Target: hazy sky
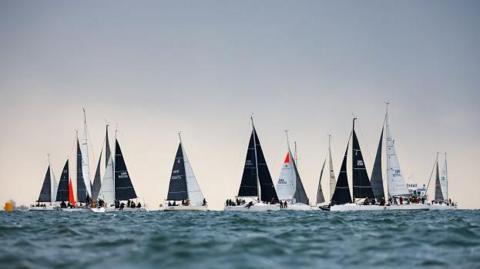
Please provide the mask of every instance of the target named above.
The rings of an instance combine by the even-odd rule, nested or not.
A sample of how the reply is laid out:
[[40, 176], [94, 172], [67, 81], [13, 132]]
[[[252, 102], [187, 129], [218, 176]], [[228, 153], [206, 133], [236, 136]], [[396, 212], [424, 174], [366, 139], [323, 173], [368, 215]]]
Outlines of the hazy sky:
[[[357, 132], [369, 172], [371, 171], [385, 110], [384, 101], [391, 101], [391, 126], [403, 172], [409, 182], [427, 183], [437, 151], [449, 152], [449, 193], [462, 207], [480, 208], [479, 138], [480, 92], [480, 1], [133, 1], [0, 1], [0, 202], [12, 198], [21, 204], [29, 204], [37, 199], [47, 165], [47, 153], [51, 153], [51, 161], [57, 180], [66, 158], [74, 156], [75, 129], [82, 129], [82, 106], [86, 107], [92, 148], [91, 169], [92, 175], [100, 151], [106, 121], [118, 126], [118, 134], [129, 171], [138, 194], [153, 208], [166, 198], [171, 170], [178, 143], [177, 132], [181, 129], [186, 150], [202, 189], [212, 208], [221, 209], [224, 201], [238, 192], [250, 131], [249, 115], [254, 112], [258, 131], [273, 179], [277, 179], [286, 150], [284, 129], [290, 130], [291, 140], [298, 141], [300, 173], [311, 200], [315, 197], [321, 165], [327, 153], [328, 133], [333, 135], [332, 146], [336, 175], [351, 127], [352, 112], [358, 117]], [[323, 188], [328, 193], [326, 180]]]

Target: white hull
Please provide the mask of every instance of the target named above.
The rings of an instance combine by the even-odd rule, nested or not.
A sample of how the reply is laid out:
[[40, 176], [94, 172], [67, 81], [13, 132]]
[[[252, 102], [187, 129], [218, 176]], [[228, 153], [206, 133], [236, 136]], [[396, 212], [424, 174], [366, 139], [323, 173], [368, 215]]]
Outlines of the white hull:
[[195, 206], [192, 205], [188, 206], [168, 206], [163, 210], [166, 211], [206, 211], [208, 210], [207, 206]]
[[88, 212], [91, 210], [88, 208], [61, 208], [60, 210], [63, 212]]
[[439, 204], [433, 204], [429, 205], [429, 210], [453, 210], [457, 209], [457, 206], [455, 205]]
[[259, 212], [276, 211], [280, 210], [280, 205], [278, 204], [272, 204], [256, 203], [249, 207], [248, 208], [247, 204], [236, 206], [225, 206], [224, 211], [231, 211], [250, 212]]
[[386, 206], [386, 210], [424, 210], [429, 210], [429, 205], [425, 204], [404, 204], [400, 205], [396, 204], [398, 205], [392, 205]]
[[90, 208], [90, 211], [94, 213], [105, 213], [106, 211], [107, 210], [103, 207], [101, 208]]
[[334, 205], [330, 207], [330, 211], [337, 212], [357, 211], [381, 211], [385, 210], [385, 206], [375, 205], [360, 205], [352, 203], [348, 204], [338, 205]]
[[286, 208], [281, 208], [280, 210], [300, 211], [307, 211], [314, 210], [314, 208], [313, 208], [309, 205], [301, 203], [297, 203], [293, 204], [288, 204]]
[[27, 210], [30, 211], [55, 211], [59, 210], [59, 208], [55, 206], [56, 207], [52, 206], [48, 206], [44, 207], [31, 207]]

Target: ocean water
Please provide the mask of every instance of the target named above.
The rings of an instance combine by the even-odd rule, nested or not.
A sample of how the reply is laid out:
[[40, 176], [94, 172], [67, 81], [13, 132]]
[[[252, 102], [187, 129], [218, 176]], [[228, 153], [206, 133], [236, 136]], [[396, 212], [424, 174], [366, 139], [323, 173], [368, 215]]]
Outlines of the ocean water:
[[457, 211], [395, 212], [290, 212], [245, 213], [221, 212], [186, 213], [182, 212], [109, 213], [105, 214], [55, 212], [30, 212], [0, 213], [0, 268], [202, 268], [480, 268], [480, 211], [458, 210]]

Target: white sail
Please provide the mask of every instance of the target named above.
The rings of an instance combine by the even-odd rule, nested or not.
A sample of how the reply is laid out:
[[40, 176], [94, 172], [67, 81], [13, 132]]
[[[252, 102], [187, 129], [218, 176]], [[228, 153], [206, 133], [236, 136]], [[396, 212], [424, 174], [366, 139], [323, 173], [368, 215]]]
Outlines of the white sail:
[[387, 163], [387, 173], [388, 191], [390, 196], [398, 196], [409, 195], [409, 193], [404, 179], [401, 172], [400, 166], [396, 152], [395, 147], [395, 142], [392, 136], [390, 131], [388, 117], [387, 113], [386, 122], [386, 141]]
[[51, 169], [50, 173], [50, 177], [51, 185], [50, 183], [51, 189], [51, 200], [49, 201], [53, 202], [56, 201], [57, 187], [57, 183], [52, 169]]
[[106, 205], [110, 205], [114, 204], [115, 200], [115, 185], [114, 180], [113, 161], [112, 156], [110, 156], [105, 172], [100, 189], [98, 197], [103, 200], [105, 201]]
[[335, 191], [336, 185], [336, 181], [333, 166], [332, 156], [331, 152], [330, 139], [330, 135], [329, 138], [329, 172], [330, 178], [329, 182], [330, 188], [330, 197], [331, 199]]
[[279, 201], [292, 201], [295, 194], [296, 186], [296, 175], [295, 170], [292, 159], [293, 157], [289, 151], [286, 156], [280, 172], [279, 178], [275, 187], [278, 197]]
[[201, 206], [203, 203], [204, 197], [202, 193], [192, 168], [185, 151], [183, 145], [182, 146], [182, 152], [184, 161], [187, 186], [188, 197], [190, 201], [190, 204], [196, 206]]
[[440, 182], [442, 193], [444, 200], [448, 200], [448, 184], [447, 165], [447, 160], [445, 155], [444, 165], [441, 171], [440, 178]]
[[91, 185], [89, 167], [89, 159], [88, 144], [88, 140], [87, 138], [88, 136], [86, 118], [86, 114], [85, 109], [83, 109], [84, 115], [84, 138], [81, 144], [82, 158], [82, 169], [83, 177], [86, 189], [87, 192], [90, 198], [92, 197], [91, 189]]

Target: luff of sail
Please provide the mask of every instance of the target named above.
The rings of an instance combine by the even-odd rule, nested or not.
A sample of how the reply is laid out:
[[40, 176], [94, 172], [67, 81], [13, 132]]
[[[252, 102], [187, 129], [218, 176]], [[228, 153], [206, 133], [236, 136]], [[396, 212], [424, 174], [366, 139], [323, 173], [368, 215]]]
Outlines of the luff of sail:
[[52, 200], [52, 188], [50, 165], [49, 165], [46, 172], [42, 186], [37, 202], [52, 202], [55, 200]]
[[326, 159], [325, 159], [322, 166], [320, 175], [319, 180], [317, 191], [316, 200], [316, 204], [320, 204], [325, 202], [325, 200], [321, 184], [321, 182], [324, 170], [326, 163]]
[[374, 195], [372, 189], [368, 176], [359, 143], [355, 130], [355, 126], [353, 123], [352, 137], [353, 135], [352, 152], [352, 175], [353, 195], [353, 199], [362, 198], [366, 198], [373, 199]]
[[395, 148], [395, 142], [391, 134], [389, 124], [388, 113], [387, 111], [386, 120], [386, 141], [387, 163], [387, 172], [388, 192], [391, 197], [400, 196], [410, 196], [404, 179], [402, 175], [398, 159]]
[[342, 163], [341, 167], [336, 184], [336, 187], [332, 197], [331, 202], [333, 204], [341, 204], [352, 203], [352, 200], [348, 183], [347, 166], [347, 158], [349, 145], [348, 141], [347, 146]]
[[127, 169], [126, 165], [118, 140], [116, 140], [115, 151], [115, 160], [114, 164], [115, 170], [114, 176], [115, 188], [115, 198], [119, 201], [124, 200], [133, 199], [137, 198], [137, 196]]
[[60, 179], [58, 186], [56, 198], [56, 201], [68, 201], [69, 191], [69, 163], [68, 158], [67, 160], [62, 171]]
[[382, 129], [379, 142], [377, 149], [375, 160], [372, 172], [371, 178], [371, 182], [372, 190], [376, 199], [379, 201], [385, 198], [383, 181], [382, 168], [382, 153], [383, 135], [384, 129], [382, 126]]

